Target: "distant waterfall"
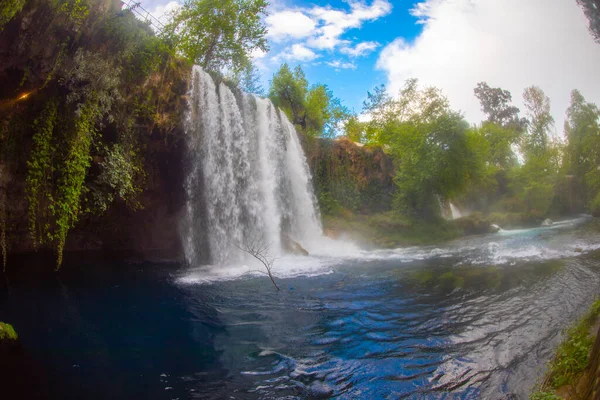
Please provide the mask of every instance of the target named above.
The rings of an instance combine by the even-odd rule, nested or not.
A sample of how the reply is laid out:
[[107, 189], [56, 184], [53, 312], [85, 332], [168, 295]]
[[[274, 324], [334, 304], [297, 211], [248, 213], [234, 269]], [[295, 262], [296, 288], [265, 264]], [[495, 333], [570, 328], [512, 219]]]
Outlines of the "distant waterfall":
[[245, 256], [235, 245], [248, 240], [258, 240], [269, 245], [275, 255], [281, 253], [281, 235], [288, 235], [310, 251], [310, 244], [322, 235], [322, 226], [312, 187], [310, 172], [295, 129], [283, 113], [268, 100], [241, 93], [234, 93], [223, 83], [216, 84], [211, 76], [196, 66], [193, 70], [191, 90], [188, 94], [189, 109], [186, 122], [189, 152], [189, 171], [186, 181], [187, 205], [184, 226], [186, 260], [191, 264], [207, 262], [214, 264], [243, 261]]
[[456, 206], [451, 202], [449, 202], [449, 204], [451, 219], [455, 219], [460, 218], [463, 216], [459, 208]]

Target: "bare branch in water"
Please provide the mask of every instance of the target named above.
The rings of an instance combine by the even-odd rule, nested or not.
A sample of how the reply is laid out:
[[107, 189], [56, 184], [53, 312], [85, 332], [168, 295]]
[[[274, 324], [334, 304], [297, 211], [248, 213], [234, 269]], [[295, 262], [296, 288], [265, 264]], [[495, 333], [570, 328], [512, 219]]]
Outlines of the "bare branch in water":
[[251, 240], [245, 241], [241, 244], [235, 243], [234, 244], [237, 248], [247, 253], [262, 263], [266, 270], [266, 272], [275, 288], [279, 291], [281, 290], [277, 285], [272, 274], [272, 267], [275, 260], [270, 253], [270, 249], [268, 244], [261, 240], [255, 238]]

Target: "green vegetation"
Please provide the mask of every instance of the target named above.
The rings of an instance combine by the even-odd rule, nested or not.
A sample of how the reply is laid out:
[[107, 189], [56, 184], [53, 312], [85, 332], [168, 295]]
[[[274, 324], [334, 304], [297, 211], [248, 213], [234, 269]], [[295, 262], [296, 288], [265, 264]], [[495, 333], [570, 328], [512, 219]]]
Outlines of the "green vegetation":
[[539, 398], [544, 399], [553, 397], [542, 397], [545, 396], [552, 396], [553, 391], [564, 386], [576, 387], [579, 377], [588, 365], [590, 353], [594, 342], [594, 336], [590, 334], [590, 329], [600, 316], [600, 300], [596, 300], [590, 307], [587, 313], [576, 323], [565, 331], [565, 338], [556, 350], [554, 356], [549, 365], [546, 379], [538, 390], [532, 394], [531, 399]]
[[17, 340], [18, 336], [13, 327], [9, 324], [2, 322], [0, 322], [0, 340]]
[[292, 123], [296, 125], [305, 134], [311, 137], [323, 136], [328, 137], [336, 136], [339, 123], [350, 116], [349, 112], [325, 85], [320, 84], [309, 87], [303, 71], [299, 65], [292, 71], [288, 65], [284, 63], [274, 75], [269, 90], [269, 97], [273, 103], [284, 111]]
[[173, 43], [178, 52], [191, 62], [199, 65], [208, 70], [214, 71], [229, 72], [236, 76], [251, 68], [250, 53], [254, 50], [267, 51], [266, 28], [262, 19], [266, 14], [267, 1], [261, 0], [186, 0], [181, 8], [174, 12], [171, 22], [167, 25], [164, 35], [169, 42]]
[[[10, 171], [27, 171], [25, 176], [15, 178], [24, 180], [28, 212], [28, 228], [34, 247], [52, 248], [56, 251], [57, 268], [61, 266], [63, 252], [69, 232], [84, 214], [103, 214], [117, 201], [136, 209], [142, 207], [137, 197], [144, 190], [147, 163], [147, 149], [151, 140], [163, 140], [165, 144], [172, 143], [171, 133], [181, 125], [183, 109], [177, 106], [185, 89], [185, 75], [190, 69], [180, 56], [201, 64], [212, 73], [232, 73], [234, 78], [253, 78], [249, 55], [255, 49], [266, 50], [265, 28], [261, 19], [267, 3], [260, 1], [188, 1], [173, 17], [172, 22], [160, 37], [145, 23], [138, 20], [129, 9], [112, 8], [111, 3], [91, 0], [4, 1], [0, 9], [0, 36], [6, 34], [19, 50], [19, 60], [36, 60], [11, 67], [11, 73], [20, 75], [4, 85], [0, 94], [0, 163]], [[7, 249], [5, 203], [18, 201], [14, 192], [1, 190], [0, 243], [5, 264]], [[24, 15], [37, 23], [20, 24]], [[44, 42], [45, 51], [40, 56], [37, 45]], [[1, 29], [11, 23], [11, 29]]]
[[0, 6], [0, 31], [3, 29], [7, 22], [9, 22], [17, 13], [21, 11], [25, 4], [27, 0], [4, 0]]

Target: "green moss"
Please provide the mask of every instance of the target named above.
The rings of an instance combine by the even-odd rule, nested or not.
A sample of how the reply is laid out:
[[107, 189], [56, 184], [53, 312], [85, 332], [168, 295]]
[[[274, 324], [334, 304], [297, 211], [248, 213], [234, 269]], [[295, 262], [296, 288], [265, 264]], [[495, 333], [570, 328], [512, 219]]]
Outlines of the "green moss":
[[3, 322], [0, 322], [0, 340], [16, 340], [18, 339], [18, 335], [14, 329], [11, 325]]
[[530, 400], [562, 400], [563, 398], [551, 392], [543, 392], [539, 391], [534, 393], [530, 396]]
[[556, 350], [555, 354], [549, 365], [549, 370], [546, 381], [537, 391], [532, 394], [531, 399], [552, 399], [555, 397], [542, 397], [552, 395], [552, 390], [565, 386], [575, 386], [580, 375], [588, 365], [590, 352], [595, 338], [589, 335], [589, 331], [600, 314], [600, 298], [592, 304], [589, 310], [577, 323], [570, 327], [565, 332], [565, 338]]
[[15, 15], [21, 11], [27, 0], [3, 0], [0, 4], [0, 32], [4, 27]]

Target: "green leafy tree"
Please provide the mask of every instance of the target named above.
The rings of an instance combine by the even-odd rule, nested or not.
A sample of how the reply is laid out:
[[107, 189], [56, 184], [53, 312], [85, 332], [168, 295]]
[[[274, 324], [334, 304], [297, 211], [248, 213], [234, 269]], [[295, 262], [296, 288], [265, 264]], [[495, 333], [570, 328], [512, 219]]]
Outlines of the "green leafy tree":
[[320, 84], [312, 87], [307, 94], [305, 114], [306, 116], [306, 132], [311, 136], [335, 137], [340, 127], [341, 122], [349, 117], [349, 113], [346, 107], [341, 104], [341, 101], [333, 96], [333, 92], [325, 85]]
[[352, 115], [344, 123], [344, 135], [353, 141], [359, 143], [363, 143], [366, 139], [365, 134], [366, 126], [369, 124], [359, 121], [358, 116]]
[[413, 215], [426, 218], [434, 218], [439, 215], [439, 199], [451, 199], [463, 193], [471, 182], [480, 179], [483, 160], [487, 157], [488, 149], [480, 134], [469, 129], [461, 114], [451, 110], [447, 99], [436, 87], [419, 88], [418, 81], [411, 79], [406, 82], [397, 98], [393, 98], [386, 92], [384, 87], [379, 87], [369, 94], [364, 110], [371, 116], [371, 121], [367, 122], [366, 136], [367, 143], [383, 145], [393, 157], [397, 170], [395, 180], [397, 187], [396, 207]]
[[250, 54], [253, 50], [258, 49], [268, 52], [268, 44], [265, 36], [267, 32], [263, 18], [266, 14], [267, 1], [261, 0], [186, 0], [181, 8], [175, 11], [170, 22], [165, 29], [165, 36], [172, 41], [177, 49], [184, 57], [208, 70], [224, 72], [228, 70], [238, 74], [251, 64]]
[[475, 95], [480, 102], [482, 110], [487, 117], [487, 121], [504, 127], [510, 127], [516, 130], [520, 130], [524, 128], [526, 124], [525, 120], [519, 118], [519, 109], [511, 104], [512, 97], [509, 91], [498, 88], [492, 88], [485, 82], [480, 82], [474, 90]]
[[571, 103], [566, 112], [567, 118], [565, 122], [565, 134], [567, 142], [565, 152], [564, 162], [566, 172], [573, 176], [578, 191], [583, 197], [585, 202], [590, 204], [590, 208], [595, 211], [600, 210], [600, 178], [598, 168], [600, 164], [600, 127], [599, 123], [600, 111], [595, 104], [587, 102], [578, 90], [572, 90], [571, 95]]
[[527, 131], [523, 137], [521, 149], [524, 157], [524, 163], [512, 169], [509, 175], [510, 182], [509, 186], [516, 200], [522, 204], [522, 208], [532, 216], [540, 218], [548, 213], [555, 195], [554, 190], [558, 180], [562, 156], [562, 145], [557, 141], [552, 139], [552, 134], [551, 130], [554, 124], [554, 120], [550, 113], [550, 100], [538, 86], [532, 86], [525, 89], [523, 97], [529, 123]]
[[292, 71], [287, 63], [283, 63], [280, 68], [273, 76], [269, 91], [269, 97], [273, 103], [284, 111], [293, 123], [302, 126], [305, 130], [306, 126], [305, 116], [306, 102], [306, 98], [308, 91], [308, 82], [301, 68], [298, 66]]
[[554, 119], [550, 112], [550, 100], [540, 88], [536, 86], [532, 86], [525, 89], [523, 95], [527, 118], [529, 122], [527, 133], [524, 138], [524, 143], [525, 157], [533, 157], [542, 155], [548, 148], [550, 139], [551, 131], [554, 125]]
[[244, 70], [241, 75], [240, 84], [241, 89], [247, 93], [254, 94], [260, 96], [264, 96], [265, 92], [261, 82], [260, 74], [257, 67], [253, 65], [248, 65]]
[[320, 84], [314, 85], [309, 89], [307, 80], [302, 69], [298, 66], [292, 71], [287, 64], [283, 64], [273, 77], [269, 91], [269, 97], [276, 106], [280, 107], [294, 124], [300, 126], [304, 133], [313, 137], [319, 136], [332, 137], [336, 136], [342, 121], [346, 120], [350, 115], [347, 109], [326, 85]]

